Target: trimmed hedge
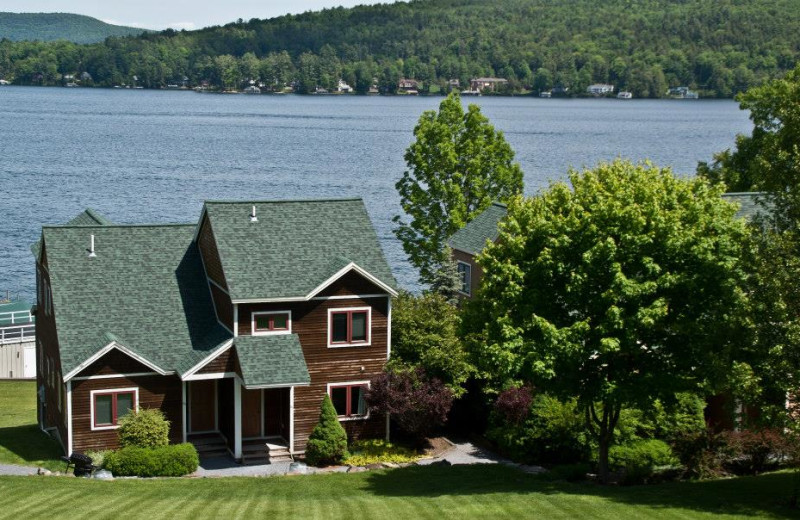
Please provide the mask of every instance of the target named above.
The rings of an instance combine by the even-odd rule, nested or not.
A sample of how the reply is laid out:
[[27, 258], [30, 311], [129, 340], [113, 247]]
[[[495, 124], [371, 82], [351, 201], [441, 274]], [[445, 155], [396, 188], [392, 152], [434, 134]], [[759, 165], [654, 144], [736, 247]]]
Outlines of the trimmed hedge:
[[107, 454], [104, 463], [104, 467], [116, 476], [162, 477], [175, 477], [187, 475], [196, 471], [199, 464], [199, 459], [195, 446], [189, 443], [151, 448], [145, 448], [133, 446], [129, 446]]

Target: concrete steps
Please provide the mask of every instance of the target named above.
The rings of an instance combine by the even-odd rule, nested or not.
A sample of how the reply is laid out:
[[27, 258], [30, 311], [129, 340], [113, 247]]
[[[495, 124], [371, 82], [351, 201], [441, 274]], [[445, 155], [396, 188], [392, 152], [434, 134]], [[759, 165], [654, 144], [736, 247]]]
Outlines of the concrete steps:
[[227, 445], [223, 437], [217, 434], [201, 434], [203, 435], [190, 436], [188, 440], [194, 445], [200, 458], [208, 458], [226, 456], [230, 455], [227, 446]]
[[256, 440], [244, 441], [242, 449], [242, 463], [246, 465], [267, 464], [278, 462], [292, 462], [293, 459], [286, 444], [280, 439], [268, 439], [262, 440]]

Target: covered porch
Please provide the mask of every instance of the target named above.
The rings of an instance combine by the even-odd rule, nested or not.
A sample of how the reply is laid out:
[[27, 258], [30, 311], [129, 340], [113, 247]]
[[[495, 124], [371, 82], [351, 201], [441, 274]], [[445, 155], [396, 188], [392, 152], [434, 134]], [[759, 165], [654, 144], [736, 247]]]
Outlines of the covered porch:
[[263, 463], [292, 459], [294, 439], [294, 387], [247, 389], [237, 375], [222, 374], [222, 377], [195, 379], [184, 381], [184, 441], [194, 443], [201, 457], [231, 456], [242, 463]]

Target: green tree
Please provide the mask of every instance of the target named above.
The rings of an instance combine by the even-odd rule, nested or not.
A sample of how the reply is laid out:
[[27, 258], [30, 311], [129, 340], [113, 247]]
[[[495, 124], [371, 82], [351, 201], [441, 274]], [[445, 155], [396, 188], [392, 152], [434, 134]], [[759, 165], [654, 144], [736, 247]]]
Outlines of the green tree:
[[313, 429], [308, 441], [305, 455], [308, 463], [314, 466], [322, 466], [341, 463], [348, 455], [347, 448], [347, 434], [339, 422], [337, 414], [329, 396], [325, 394], [322, 402], [319, 422]]
[[448, 386], [456, 396], [463, 395], [463, 385], [473, 371], [468, 355], [458, 335], [460, 324], [459, 311], [441, 295], [430, 292], [417, 296], [403, 291], [393, 302], [392, 315], [392, 359], [389, 365], [407, 367], [422, 367], [428, 376], [438, 378]]
[[485, 272], [476, 312], [464, 319], [482, 322], [486, 341], [474, 347], [480, 368], [491, 374], [498, 388], [523, 380], [563, 398], [577, 397], [588, 427], [599, 446], [599, 472], [604, 480], [608, 474], [608, 454], [623, 407], [648, 408], [656, 398], [668, 402], [677, 392], [710, 389], [727, 381], [737, 353], [747, 305], [745, 269], [741, 260], [746, 224], [734, 219], [735, 207], [721, 199], [722, 189], [702, 179], [679, 179], [668, 169], [618, 160], [581, 173], [570, 172], [571, 189], [564, 183], [553, 184], [541, 197], [513, 200], [496, 244], [489, 245], [478, 260]]
[[471, 104], [465, 113], [457, 93], [452, 93], [440, 104], [439, 111], [424, 111], [414, 130], [416, 140], [407, 149], [404, 157], [408, 168], [396, 185], [401, 198], [401, 206], [410, 219], [407, 223], [399, 215], [393, 219], [397, 226], [395, 232], [412, 264], [420, 270], [420, 278], [423, 283], [432, 283], [436, 273], [448, 259], [446, 244], [449, 237], [489, 206], [494, 201], [506, 201], [522, 192], [523, 174], [518, 164], [513, 162], [514, 153], [501, 132], [495, 130], [477, 105]]

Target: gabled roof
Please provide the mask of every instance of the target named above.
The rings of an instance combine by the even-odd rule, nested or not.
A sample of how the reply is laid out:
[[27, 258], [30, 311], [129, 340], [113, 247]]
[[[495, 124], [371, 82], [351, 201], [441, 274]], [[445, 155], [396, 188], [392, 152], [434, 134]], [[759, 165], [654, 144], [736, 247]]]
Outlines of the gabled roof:
[[[85, 210], [74, 217], [65, 224], [68, 226], [87, 226], [110, 225], [114, 225], [111, 221], [91, 208], [86, 208]], [[31, 245], [31, 250], [35, 258], [38, 260], [41, 252], [41, 240], [40, 240]]]
[[499, 223], [507, 215], [507, 209], [506, 205], [495, 202], [471, 221], [453, 235], [449, 241], [449, 246], [454, 249], [473, 255], [477, 255], [483, 250], [486, 245], [487, 241], [493, 242], [499, 237]]
[[[230, 296], [233, 302], [251, 300], [308, 299], [333, 277], [353, 269], [371, 275], [372, 281], [392, 293], [396, 284], [362, 200], [358, 199], [330, 199], [325, 200], [251, 201], [207, 201], [203, 209], [212, 227]], [[255, 205], [257, 222], [251, 222], [250, 214]]]
[[767, 198], [768, 194], [765, 192], [731, 192], [721, 195], [724, 200], [738, 204], [739, 208], [736, 214], [736, 218], [743, 218], [750, 220], [759, 215], [764, 216], [768, 215], [773, 209], [773, 203]]
[[310, 378], [303, 354], [298, 334], [285, 334], [283, 335], [253, 336], [239, 336], [234, 339], [234, 344], [238, 357], [244, 384], [249, 389], [261, 387], [275, 386], [306, 385], [310, 383]]
[[[73, 376], [104, 349], [118, 348], [160, 372], [183, 372], [195, 365], [232, 336], [217, 322], [197, 247], [193, 240], [195, 225], [112, 226], [64, 226], [43, 228], [63, 370], [67, 378]], [[96, 258], [89, 258], [88, 247], [92, 233], [95, 237]]]

